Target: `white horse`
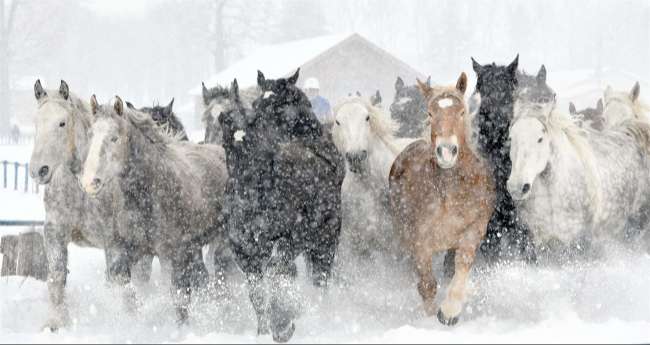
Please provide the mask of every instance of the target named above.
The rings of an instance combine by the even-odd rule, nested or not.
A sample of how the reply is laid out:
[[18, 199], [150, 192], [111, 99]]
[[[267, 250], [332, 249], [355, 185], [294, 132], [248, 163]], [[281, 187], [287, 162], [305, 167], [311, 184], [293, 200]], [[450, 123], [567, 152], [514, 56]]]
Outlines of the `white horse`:
[[645, 221], [650, 199], [649, 177], [647, 160], [650, 129], [648, 123], [635, 120], [627, 120], [612, 128], [599, 132], [582, 130], [566, 115], [558, 112], [554, 106], [544, 106], [525, 100], [518, 100], [515, 109], [515, 120], [510, 130], [512, 170], [507, 187], [521, 213], [523, 220], [531, 229], [538, 249], [542, 249], [553, 243], [561, 243], [563, 249], [582, 244], [596, 245], [600, 248], [610, 241], [623, 239], [630, 227], [646, 229]]
[[344, 215], [341, 242], [343, 246], [350, 245], [355, 253], [365, 255], [375, 250], [392, 252], [397, 244], [392, 231], [387, 201], [389, 171], [395, 158], [413, 139], [396, 138], [394, 134], [398, 126], [383, 110], [360, 97], [348, 97], [335, 106], [334, 111], [336, 121], [332, 129], [332, 133], [335, 144], [346, 160], [346, 174], [342, 189]]

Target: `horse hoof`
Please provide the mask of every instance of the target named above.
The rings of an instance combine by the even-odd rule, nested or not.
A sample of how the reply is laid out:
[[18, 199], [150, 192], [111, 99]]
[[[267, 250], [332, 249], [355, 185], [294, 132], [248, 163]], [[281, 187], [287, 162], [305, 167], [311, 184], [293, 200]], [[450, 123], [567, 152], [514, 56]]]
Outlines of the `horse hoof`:
[[440, 323], [447, 326], [453, 326], [457, 324], [459, 320], [459, 318], [458, 316], [450, 318], [447, 318], [441, 310], [439, 310], [437, 314], [437, 317]]
[[292, 321], [289, 326], [289, 327], [284, 330], [276, 332], [275, 330], [273, 333], [273, 340], [277, 343], [285, 343], [289, 341], [292, 337], [295, 331], [295, 325]]

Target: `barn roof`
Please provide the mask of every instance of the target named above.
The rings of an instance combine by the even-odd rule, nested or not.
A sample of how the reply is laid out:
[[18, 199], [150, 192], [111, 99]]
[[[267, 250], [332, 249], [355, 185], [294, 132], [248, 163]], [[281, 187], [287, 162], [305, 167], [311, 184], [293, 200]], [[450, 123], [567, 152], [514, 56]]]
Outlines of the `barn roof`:
[[[256, 85], [257, 70], [261, 70], [267, 78], [279, 78], [287, 76], [294, 72], [297, 67], [304, 67], [322, 58], [326, 58], [326, 53], [352, 40], [359, 40], [400, 67], [410, 70], [416, 75], [421, 74], [408, 65], [356, 33], [324, 36], [272, 45], [265, 46], [208, 79], [204, 81], [207, 87], [218, 85], [229, 85], [235, 77], [242, 88]], [[201, 94], [201, 86], [197, 85], [188, 92], [192, 95], [197, 96]]]

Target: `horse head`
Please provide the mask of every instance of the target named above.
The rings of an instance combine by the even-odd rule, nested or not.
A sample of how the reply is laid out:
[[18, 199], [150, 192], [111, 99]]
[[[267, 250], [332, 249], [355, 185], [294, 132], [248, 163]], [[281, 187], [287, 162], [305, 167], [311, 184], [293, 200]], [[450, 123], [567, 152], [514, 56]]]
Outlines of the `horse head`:
[[610, 125], [617, 124], [629, 119], [633, 119], [637, 120], [641, 119], [646, 120], [645, 115], [649, 108], [643, 104], [640, 99], [640, 85], [637, 81], [629, 92], [621, 91], [616, 91], [610, 86], [607, 87], [604, 93], [604, 104], [603, 117]]
[[54, 173], [61, 167], [68, 167], [75, 171], [81, 166], [81, 151], [85, 148], [79, 147], [86, 144], [80, 142], [81, 138], [86, 136], [86, 130], [89, 125], [85, 105], [70, 93], [67, 83], [62, 80], [58, 91], [46, 91], [42, 86], [40, 80], [36, 80], [34, 87], [35, 96], [38, 103], [38, 107], [35, 118], [35, 124], [36, 128], [34, 146], [30, 162], [30, 173], [37, 183], [44, 184], [49, 183]]
[[605, 127], [605, 119], [603, 116], [603, 108], [604, 110], [602, 99], [599, 99], [595, 108], [585, 108], [581, 110], [577, 110], [573, 102], [570, 102], [569, 107], [569, 112], [571, 116], [581, 127], [586, 125], [597, 131], [602, 131]]
[[516, 97], [514, 109], [514, 117], [525, 116], [529, 112], [536, 114], [542, 113], [549, 115], [556, 105], [556, 93], [546, 84], [546, 70], [544, 65], [542, 65], [537, 75], [533, 76], [517, 71], [517, 80], [518, 86], [516, 90]]
[[82, 187], [86, 193], [95, 197], [113, 178], [122, 174], [128, 165], [129, 153], [129, 140], [128, 125], [123, 102], [117, 95], [112, 104], [99, 105], [94, 94], [90, 101], [91, 109], [94, 119], [92, 126], [92, 135], [87, 155], [80, 180]]
[[518, 64], [518, 54], [513, 62], [507, 66], [499, 66], [494, 63], [485, 65], [481, 65], [472, 58], [473, 69], [477, 75], [477, 80], [476, 89], [480, 94], [483, 106], [495, 106], [501, 104], [506, 104], [511, 103], [513, 95], [517, 86], [517, 80], [516, 75]]
[[431, 142], [434, 148], [436, 161], [437, 165], [443, 169], [448, 169], [454, 167], [458, 160], [459, 156], [463, 155], [469, 148], [464, 147], [466, 143], [465, 138], [465, 118], [467, 110], [464, 99], [464, 95], [467, 88], [467, 75], [463, 72], [458, 79], [456, 85], [452, 87], [440, 88], [435, 89], [418, 79], [417, 81], [420, 91], [427, 101], [427, 108], [431, 130]]

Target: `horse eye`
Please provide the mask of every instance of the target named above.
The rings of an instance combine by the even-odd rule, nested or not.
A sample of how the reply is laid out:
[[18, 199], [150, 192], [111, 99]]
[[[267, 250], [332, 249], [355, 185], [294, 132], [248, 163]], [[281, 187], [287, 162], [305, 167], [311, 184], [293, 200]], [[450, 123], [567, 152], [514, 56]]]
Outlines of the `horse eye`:
[[116, 141], [117, 143], [118, 137], [116, 136], [114, 136], [111, 138], [111, 142], [115, 143]]
[[433, 116], [429, 111], [428, 115], [429, 117], [433, 117]]
[[337, 120], [335, 120], [336, 125], [340, 125], [339, 121]]
[[59, 127], [65, 127], [66, 123], [62, 121], [62, 122], [59, 123]]
[[369, 121], [370, 117], [368, 115], [366, 118], [366, 121]]
[[541, 137], [538, 139], [538, 143], [542, 143], [543, 141], [543, 137]]

